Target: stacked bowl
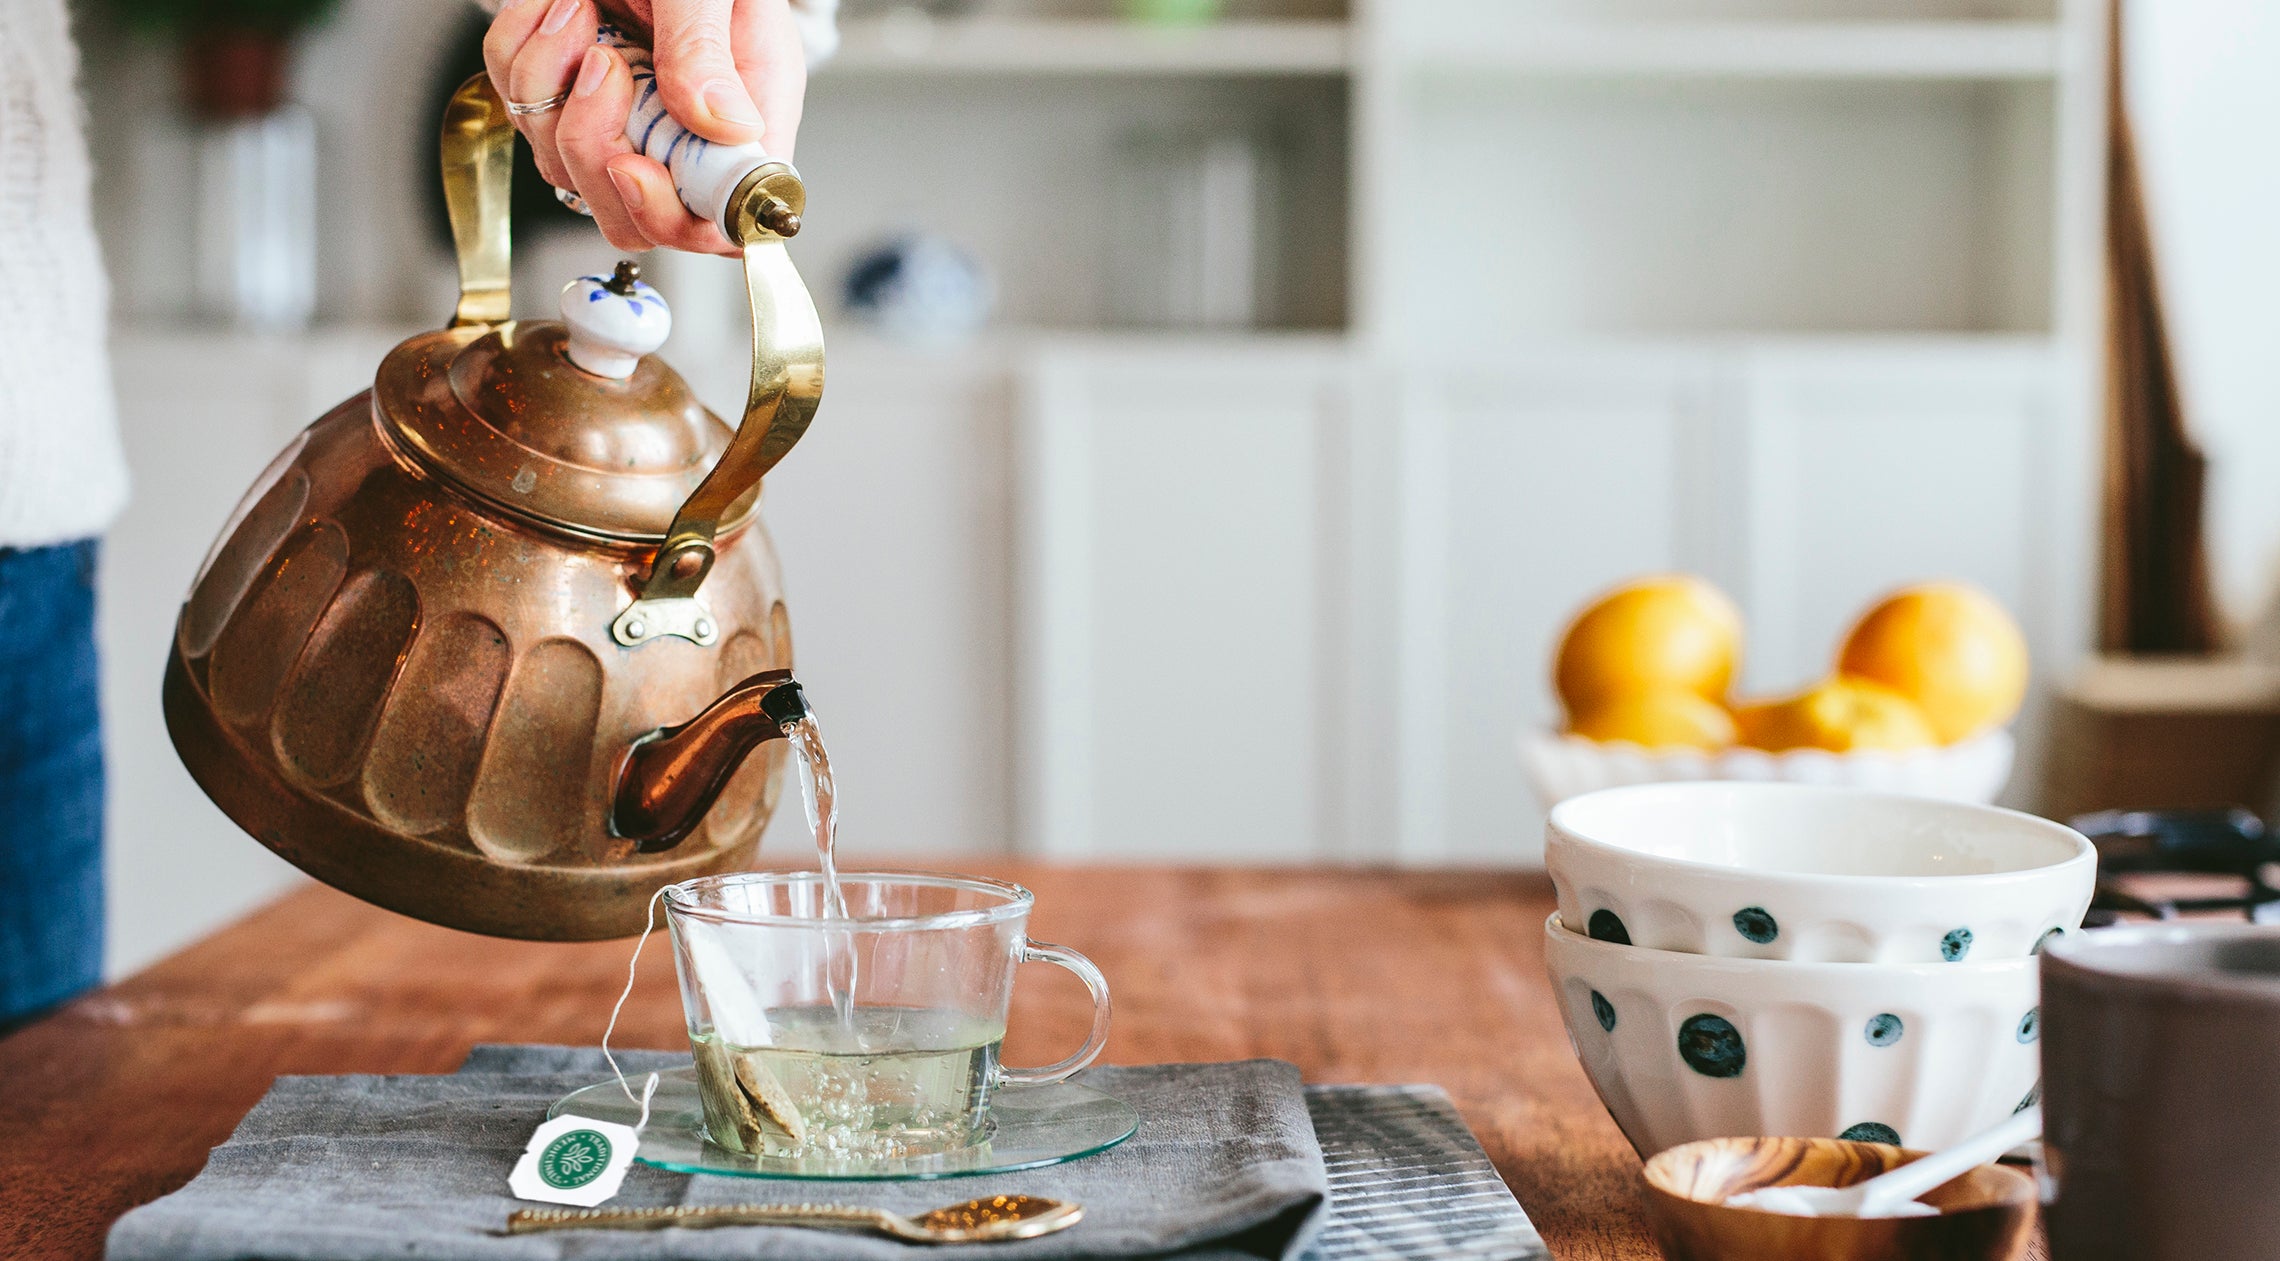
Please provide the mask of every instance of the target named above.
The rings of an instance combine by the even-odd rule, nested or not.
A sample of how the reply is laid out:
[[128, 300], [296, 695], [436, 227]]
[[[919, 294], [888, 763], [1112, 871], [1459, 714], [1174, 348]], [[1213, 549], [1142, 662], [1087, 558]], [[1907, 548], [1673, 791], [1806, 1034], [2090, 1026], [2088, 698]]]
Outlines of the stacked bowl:
[[2048, 939], [2078, 930], [2093, 889], [2096, 855], [2086, 837], [2057, 823], [1997, 808], [1852, 789], [1769, 783], [1700, 782], [1614, 788], [1565, 800], [1548, 817], [1546, 859], [1560, 908], [1545, 924], [1547, 966], [1577, 1056], [1618, 1125], [1643, 1156], [1695, 1139], [1737, 1136], [1839, 1137], [1934, 1150], [1985, 1129], [2034, 1099], [2039, 1078], [2036, 954]]

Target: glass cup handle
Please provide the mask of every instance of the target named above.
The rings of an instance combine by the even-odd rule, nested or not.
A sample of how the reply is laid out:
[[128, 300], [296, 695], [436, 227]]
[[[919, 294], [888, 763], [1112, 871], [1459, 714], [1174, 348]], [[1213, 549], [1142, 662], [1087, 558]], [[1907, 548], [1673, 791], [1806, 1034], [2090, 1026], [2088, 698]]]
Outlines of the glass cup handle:
[[1000, 1084], [1039, 1085], [1061, 1081], [1089, 1065], [1104, 1048], [1109, 1024], [1111, 1007], [1107, 983], [1103, 974], [1088, 958], [1074, 950], [1025, 938], [1019, 957], [1019, 962], [1047, 962], [1056, 964], [1074, 973], [1084, 982], [1093, 999], [1094, 1011], [1090, 1032], [1084, 1045], [1074, 1054], [1052, 1065], [1033, 1069], [1018, 1069], [1000, 1065], [995, 1072]]

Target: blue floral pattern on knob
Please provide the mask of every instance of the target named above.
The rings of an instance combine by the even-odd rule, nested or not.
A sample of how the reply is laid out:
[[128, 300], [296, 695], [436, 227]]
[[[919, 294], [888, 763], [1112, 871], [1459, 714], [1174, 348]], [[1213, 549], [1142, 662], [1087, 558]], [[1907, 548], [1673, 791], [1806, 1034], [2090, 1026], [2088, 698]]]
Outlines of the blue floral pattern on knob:
[[1940, 943], [1940, 953], [1943, 960], [1949, 962], [1959, 962], [1969, 953], [1973, 940], [1973, 934], [1968, 927], [1959, 927], [1949, 931], [1943, 936]]
[[614, 299], [620, 302], [637, 317], [646, 314], [654, 307], [663, 307], [661, 295], [646, 282], [635, 281], [631, 293], [619, 294], [608, 288], [609, 278], [593, 275], [578, 278], [584, 281], [591, 282], [598, 287], [586, 291], [586, 299], [589, 304]]
[[578, 368], [606, 378], [623, 379], [634, 373], [642, 357], [659, 349], [671, 333], [671, 311], [656, 289], [638, 278], [637, 266], [627, 261], [612, 276], [588, 275], [568, 283], [561, 294], [562, 315], [568, 330], [567, 356]]
[[1846, 1141], [1876, 1143], [1894, 1146], [1902, 1146], [1901, 1137], [1893, 1127], [1877, 1122], [1861, 1122], [1847, 1128], [1837, 1136], [1840, 1140]]

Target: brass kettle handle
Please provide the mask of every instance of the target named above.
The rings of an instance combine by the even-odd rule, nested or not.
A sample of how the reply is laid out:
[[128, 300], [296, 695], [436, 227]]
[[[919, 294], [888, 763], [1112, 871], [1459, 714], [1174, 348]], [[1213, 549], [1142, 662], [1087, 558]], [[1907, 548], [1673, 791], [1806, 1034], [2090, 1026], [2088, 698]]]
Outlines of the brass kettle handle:
[[811, 296], [792, 263], [785, 242], [798, 231], [805, 208], [804, 184], [790, 164], [770, 160], [751, 172], [732, 194], [723, 228], [741, 250], [752, 325], [752, 370], [744, 415], [736, 435], [708, 475], [680, 507], [637, 598], [612, 624], [613, 638], [628, 648], [662, 634], [677, 634], [709, 646], [717, 636], [717, 626], [694, 597], [715, 561], [714, 540], [723, 515], [750, 493], [804, 435], [819, 405], [825, 377], [825, 351], [820, 319]]
[[[752, 373], [742, 422], [728, 448], [679, 509], [633, 603], [612, 622], [612, 637], [628, 648], [663, 635], [677, 635], [708, 646], [718, 641], [717, 625], [695, 597], [715, 561], [714, 542], [721, 521], [800, 440], [818, 408], [824, 380], [824, 348], [820, 317], [784, 243], [800, 230], [806, 204], [804, 184], [791, 164], [763, 158], [737, 183], [718, 216], [725, 235], [741, 249], [752, 323]], [[510, 187], [515, 133], [503, 101], [485, 74], [474, 75], [458, 89], [447, 108], [441, 141], [443, 180], [460, 274], [460, 298], [451, 326], [496, 325], [509, 319], [511, 268]], [[672, 150], [670, 119], [646, 118], [639, 130], [644, 149]], [[697, 185], [700, 172], [674, 167], [677, 184]], [[662, 108], [646, 99], [636, 106], [636, 120]], [[711, 159], [728, 158], [726, 151], [713, 149]]]
[[479, 73], [460, 85], [447, 106], [440, 145], [443, 184], [460, 277], [460, 298], [450, 327], [499, 324], [509, 319], [511, 307], [511, 238], [510, 197], [515, 132], [503, 103], [486, 74]]

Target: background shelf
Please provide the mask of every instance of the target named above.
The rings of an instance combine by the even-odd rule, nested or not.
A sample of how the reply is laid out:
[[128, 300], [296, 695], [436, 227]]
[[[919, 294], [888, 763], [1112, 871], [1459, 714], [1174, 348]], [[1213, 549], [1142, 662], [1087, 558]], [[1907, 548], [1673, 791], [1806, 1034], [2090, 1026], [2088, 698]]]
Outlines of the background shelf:
[[1352, 65], [1352, 44], [1348, 23], [1334, 20], [1248, 20], [1187, 27], [1149, 27], [1105, 20], [988, 18], [933, 20], [914, 14], [848, 23], [839, 55], [818, 77], [891, 74], [1204, 75], [1344, 74]]
[[1419, 71], [1478, 75], [1639, 75], [1857, 79], [2004, 80], [2053, 78], [2066, 66], [2067, 45], [2057, 25], [2047, 21], [1763, 21], [1505, 22], [1491, 36], [1472, 26], [1434, 26], [1416, 33], [1403, 53]]
[[1465, 190], [1413, 203], [1414, 229], [1375, 244], [1395, 283], [1385, 306], [1395, 325], [1430, 345], [1468, 345], [1486, 352], [1515, 332], [1597, 334], [2045, 331], [2052, 327], [2053, 94], [2046, 83], [1695, 78], [1658, 80], [1553, 77], [1492, 81], [1424, 79], [1403, 95], [1421, 139], [1398, 155], [1408, 186]]

